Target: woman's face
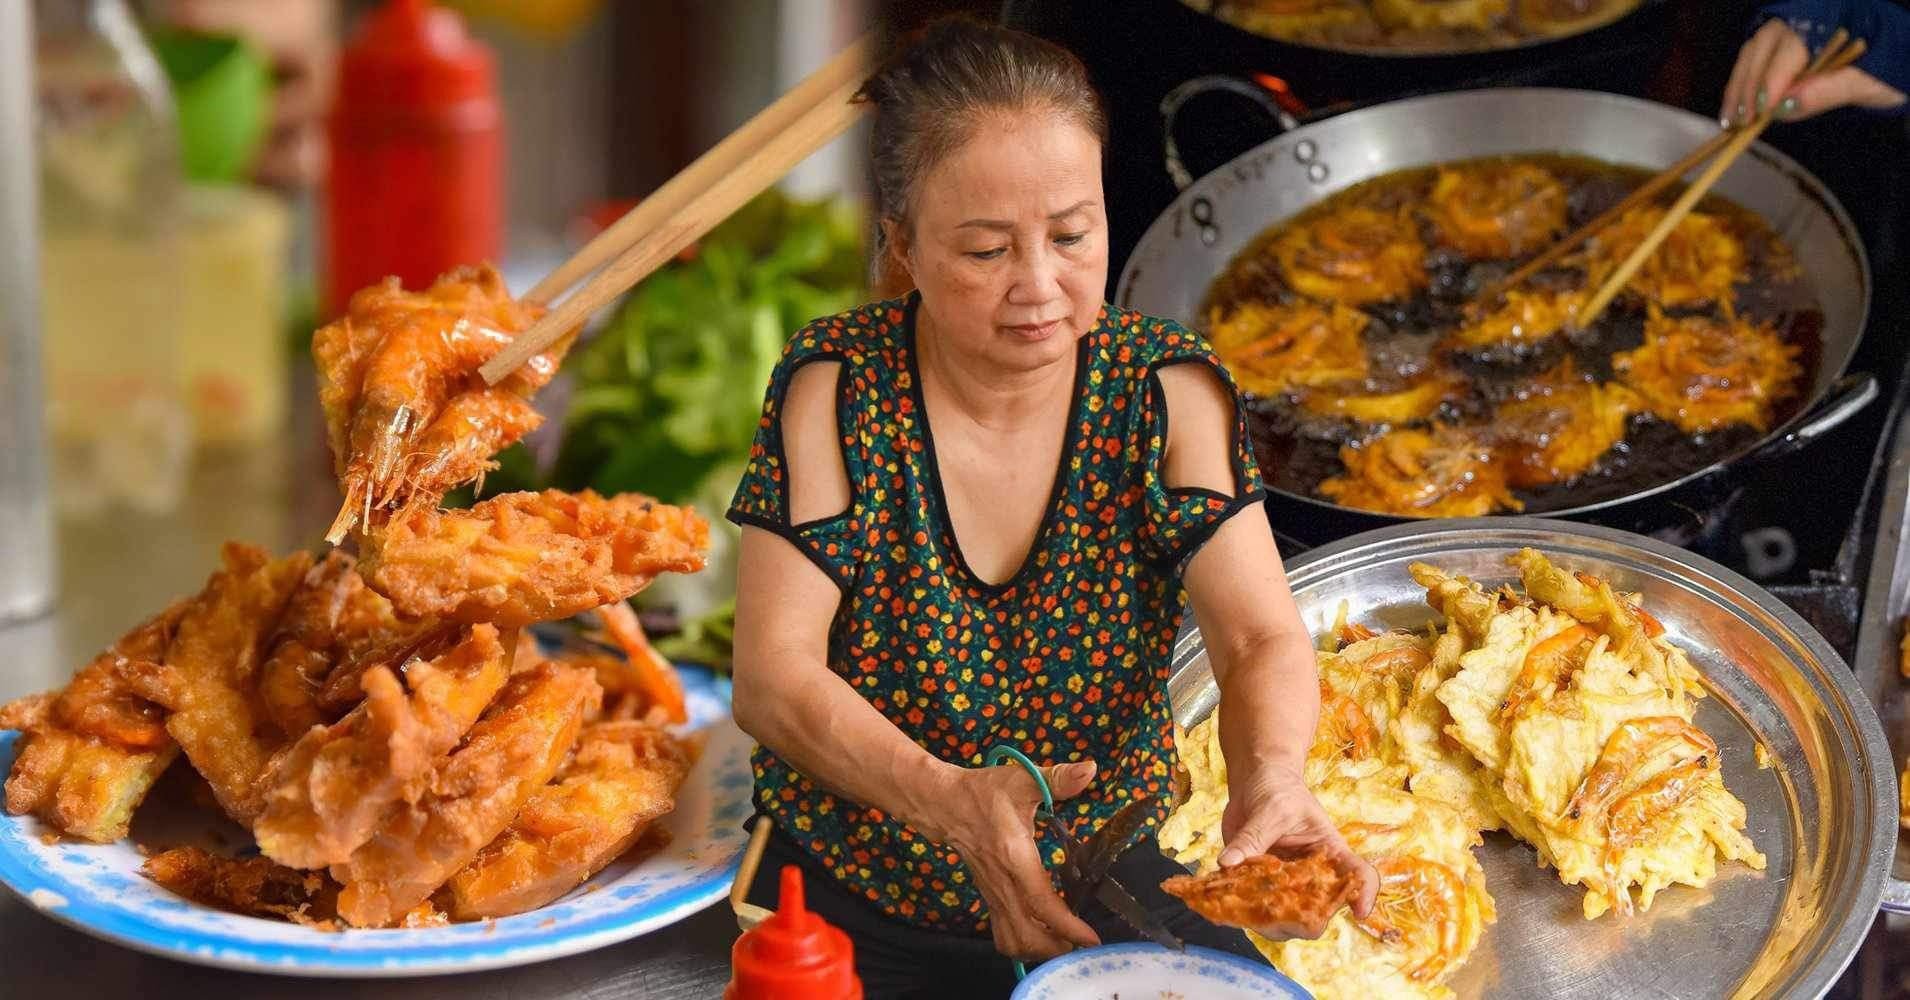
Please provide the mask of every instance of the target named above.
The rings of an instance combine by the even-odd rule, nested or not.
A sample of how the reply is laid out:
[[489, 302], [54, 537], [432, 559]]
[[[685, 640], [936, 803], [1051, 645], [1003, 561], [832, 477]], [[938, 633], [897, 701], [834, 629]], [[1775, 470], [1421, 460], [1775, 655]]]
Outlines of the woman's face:
[[1077, 338], [1092, 328], [1101, 307], [1107, 272], [1107, 228], [1101, 177], [1101, 145], [1092, 133], [1064, 116], [1045, 111], [993, 113], [980, 121], [966, 142], [931, 168], [914, 193], [912, 228], [886, 222], [890, 243], [922, 295], [922, 309], [935, 336], [950, 348], [1012, 371], [1031, 370], [1066, 359]]

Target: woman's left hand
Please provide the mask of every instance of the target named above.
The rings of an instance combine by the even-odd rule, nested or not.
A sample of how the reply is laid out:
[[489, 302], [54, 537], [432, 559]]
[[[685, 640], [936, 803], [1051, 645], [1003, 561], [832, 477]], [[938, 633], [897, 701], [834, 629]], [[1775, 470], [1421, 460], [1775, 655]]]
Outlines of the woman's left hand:
[[1906, 95], [1854, 66], [1799, 81], [1811, 57], [1803, 39], [1782, 20], [1767, 21], [1743, 46], [1724, 93], [1719, 118], [1721, 126], [1744, 125], [1769, 108], [1775, 108], [1776, 117], [1785, 121], [1799, 120], [1845, 105], [1888, 110], [1904, 103]]
[[[1230, 791], [1229, 803], [1223, 816], [1222, 833], [1225, 846], [1218, 863], [1225, 869], [1255, 855], [1287, 856], [1322, 852], [1354, 880], [1359, 889], [1352, 907], [1355, 916], [1364, 917], [1372, 910], [1378, 890], [1378, 875], [1372, 865], [1352, 850], [1309, 790], [1299, 772], [1270, 766]], [[1267, 939], [1316, 938], [1325, 930], [1324, 922], [1319, 926], [1282, 926], [1255, 929]]]

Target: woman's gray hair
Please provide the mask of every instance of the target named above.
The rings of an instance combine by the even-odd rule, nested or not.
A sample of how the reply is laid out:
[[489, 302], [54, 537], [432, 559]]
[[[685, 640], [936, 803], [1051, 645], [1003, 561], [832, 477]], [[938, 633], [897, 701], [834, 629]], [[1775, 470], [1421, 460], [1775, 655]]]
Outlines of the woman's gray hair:
[[871, 150], [872, 187], [876, 202], [875, 262], [879, 265], [888, 248], [880, 222], [885, 219], [908, 226], [916, 188], [937, 163], [964, 143], [982, 118], [1003, 111], [1046, 110], [1072, 119], [1105, 145], [1107, 126], [1102, 104], [1081, 61], [1065, 49], [1030, 35], [965, 17], [954, 17], [930, 23], [907, 47], [865, 83], [858, 97], [874, 104]]

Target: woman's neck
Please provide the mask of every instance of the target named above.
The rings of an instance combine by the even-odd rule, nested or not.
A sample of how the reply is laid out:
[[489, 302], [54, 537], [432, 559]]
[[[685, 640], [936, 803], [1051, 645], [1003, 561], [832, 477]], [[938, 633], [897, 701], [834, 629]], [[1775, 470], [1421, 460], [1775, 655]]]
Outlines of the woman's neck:
[[922, 378], [929, 383], [968, 420], [990, 429], [1025, 428], [1031, 419], [1052, 411], [1058, 402], [1069, 399], [1075, 374], [1075, 352], [1063, 356], [1058, 362], [1030, 370], [1007, 370], [980, 357], [951, 350], [934, 332], [932, 320], [924, 310], [918, 310], [916, 321], [917, 366]]

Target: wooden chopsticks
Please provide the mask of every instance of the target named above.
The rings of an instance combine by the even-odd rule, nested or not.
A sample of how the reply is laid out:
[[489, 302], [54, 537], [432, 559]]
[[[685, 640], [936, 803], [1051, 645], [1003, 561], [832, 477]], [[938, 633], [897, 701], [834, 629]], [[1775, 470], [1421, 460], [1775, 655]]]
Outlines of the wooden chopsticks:
[[853, 100], [870, 71], [875, 45], [873, 33], [863, 36], [690, 165], [545, 277], [525, 297], [529, 301], [547, 302], [594, 270], [592, 277], [479, 369], [486, 382], [492, 386], [655, 270], [777, 180], [804, 159], [850, 128], [867, 109]]
[[[1686, 189], [1647, 236], [1618, 267], [1606, 277], [1574, 322], [1581, 328], [1589, 326], [1684, 217], [1732, 163], [1775, 118], [1775, 107], [1766, 110], [1742, 127], [1718, 133], [1603, 212], [1489, 288], [1483, 297], [1494, 298], [1559, 260], [1632, 209], [1646, 203], [1708, 158], [1713, 161]], [[1852, 41], [1845, 30], [1839, 29], [1801, 74], [1800, 79], [1846, 67], [1862, 55], [1866, 44], [1861, 40]]]

